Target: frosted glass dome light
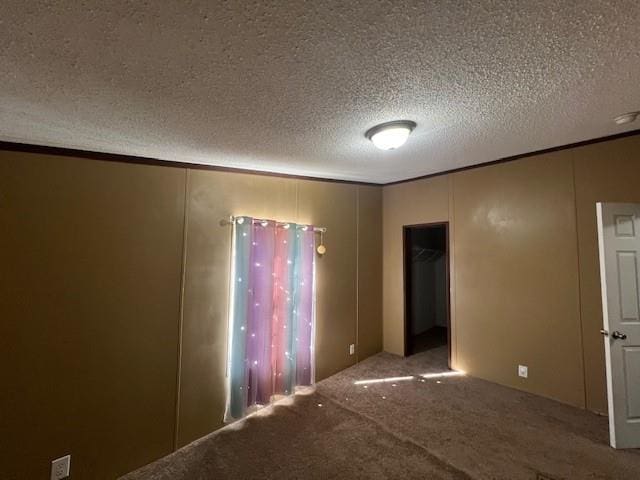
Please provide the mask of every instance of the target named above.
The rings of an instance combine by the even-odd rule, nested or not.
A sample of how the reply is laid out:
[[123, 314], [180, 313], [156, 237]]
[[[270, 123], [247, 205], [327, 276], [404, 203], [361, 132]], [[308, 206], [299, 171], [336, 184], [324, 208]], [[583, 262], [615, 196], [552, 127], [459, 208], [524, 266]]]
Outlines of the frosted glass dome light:
[[382, 150], [390, 150], [399, 148], [406, 142], [410, 134], [416, 126], [416, 122], [405, 120], [389, 122], [378, 125], [368, 130], [365, 135], [376, 147]]

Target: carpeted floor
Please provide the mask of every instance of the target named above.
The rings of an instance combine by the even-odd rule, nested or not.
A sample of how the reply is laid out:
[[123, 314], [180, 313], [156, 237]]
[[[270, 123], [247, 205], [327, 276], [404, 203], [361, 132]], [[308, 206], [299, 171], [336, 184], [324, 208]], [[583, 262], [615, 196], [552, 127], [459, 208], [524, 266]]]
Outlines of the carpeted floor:
[[[640, 479], [640, 451], [615, 451], [609, 447], [606, 418], [549, 400], [469, 377], [422, 378], [415, 375], [446, 371], [446, 346], [404, 359], [393, 355], [381, 353], [319, 383], [314, 393], [296, 396], [289, 405], [280, 405], [210, 435], [160, 460], [122, 478], [128, 480], [172, 480], [277, 478], [456, 479], [476, 479], [535, 480], [540, 473], [550, 479]], [[356, 381], [405, 376], [411, 379], [355, 385]]]

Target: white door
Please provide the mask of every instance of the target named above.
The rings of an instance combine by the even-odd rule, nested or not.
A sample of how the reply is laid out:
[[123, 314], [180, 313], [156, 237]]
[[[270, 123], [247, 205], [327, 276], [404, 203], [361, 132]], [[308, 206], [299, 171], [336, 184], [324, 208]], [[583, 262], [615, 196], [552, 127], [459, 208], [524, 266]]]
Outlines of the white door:
[[639, 274], [640, 248], [640, 204], [597, 203], [597, 212], [603, 313], [603, 328], [601, 332], [604, 337], [609, 417], [610, 439], [611, 446], [615, 448], [640, 448], [640, 281]]

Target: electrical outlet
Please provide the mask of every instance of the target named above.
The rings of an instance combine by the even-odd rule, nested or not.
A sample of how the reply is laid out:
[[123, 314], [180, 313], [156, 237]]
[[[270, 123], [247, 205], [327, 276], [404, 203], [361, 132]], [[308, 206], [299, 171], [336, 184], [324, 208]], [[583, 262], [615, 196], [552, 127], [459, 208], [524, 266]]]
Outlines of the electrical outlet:
[[519, 365], [518, 368], [518, 374], [519, 376], [524, 378], [528, 378], [528, 367], [523, 365]]
[[51, 480], [58, 480], [63, 479], [69, 477], [70, 471], [70, 462], [71, 458], [70, 454], [52, 461], [51, 470]]
[[350, 355], [354, 355], [355, 353], [355, 344], [350, 344], [349, 347], [349, 353]]

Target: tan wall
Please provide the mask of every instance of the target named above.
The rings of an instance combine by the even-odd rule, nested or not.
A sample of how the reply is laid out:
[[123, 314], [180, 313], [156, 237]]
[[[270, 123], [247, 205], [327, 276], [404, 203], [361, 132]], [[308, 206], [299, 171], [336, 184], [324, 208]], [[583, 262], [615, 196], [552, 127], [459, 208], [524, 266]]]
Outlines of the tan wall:
[[449, 180], [446, 175], [429, 179], [391, 186], [383, 188], [383, 330], [384, 350], [399, 355], [404, 355], [404, 285], [402, 256], [403, 248], [403, 225], [449, 221]]
[[[457, 367], [473, 375], [580, 406], [584, 406], [584, 391], [579, 313], [577, 251], [573, 186], [571, 161], [558, 153], [453, 174], [453, 187], [455, 234], [453, 246], [456, 263], [455, 277], [456, 295]], [[528, 365], [529, 379], [517, 377], [517, 364]]]
[[[47, 478], [51, 459], [71, 452], [73, 479], [110, 479], [153, 460], [221, 426], [224, 406], [230, 228], [218, 224], [231, 213], [312, 223], [329, 228], [325, 238], [328, 253], [317, 261], [317, 376], [321, 379], [356, 362], [357, 355], [349, 356], [348, 345], [356, 342], [359, 359], [381, 350], [381, 312], [374, 302], [358, 303], [357, 298], [381, 297], [381, 188], [243, 174], [2, 152], [0, 156], [1, 291], [0, 302], [1, 376], [5, 385], [0, 400], [0, 461], [4, 468], [2, 479]], [[361, 243], [366, 231], [370, 243]]]
[[357, 353], [359, 361], [382, 350], [382, 258], [382, 189], [378, 187], [361, 186], [357, 189], [359, 193], [358, 204], [358, 338]]
[[571, 154], [574, 161], [575, 171], [577, 220], [580, 272], [581, 309], [584, 351], [587, 408], [600, 412], [607, 411], [603, 341], [599, 331], [602, 327], [602, 317], [595, 208], [595, 203], [599, 201], [640, 203], [640, 135], [611, 142], [598, 144], [572, 150]]
[[112, 479], [122, 473], [172, 451], [175, 422], [177, 347], [185, 174], [184, 170], [112, 163], [38, 155], [0, 152], [0, 360], [0, 462], [2, 479], [49, 479], [50, 460], [71, 452], [74, 479]]
[[[392, 186], [383, 188], [383, 312], [384, 350], [402, 355], [403, 318], [402, 225], [446, 220], [450, 221], [452, 329], [452, 364], [479, 377], [601, 412], [606, 411], [602, 338], [597, 334], [602, 325], [595, 217], [595, 201], [640, 201], [640, 193], [635, 184], [640, 176], [640, 137], [636, 136]], [[526, 381], [517, 376], [518, 363], [529, 365], [529, 377]]]
[[357, 305], [356, 301], [357, 277], [357, 187], [351, 185], [311, 182], [299, 182], [298, 196], [299, 200], [298, 220], [302, 223], [309, 223], [326, 227], [328, 231], [325, 236], [327, 254], [316, 260], [316, 379], [320, 380], [355, 363], [357, 357], [349, 355], [349, 345], [357, 341]]

